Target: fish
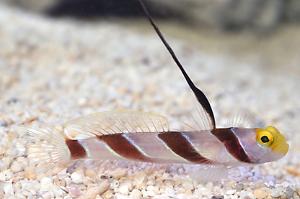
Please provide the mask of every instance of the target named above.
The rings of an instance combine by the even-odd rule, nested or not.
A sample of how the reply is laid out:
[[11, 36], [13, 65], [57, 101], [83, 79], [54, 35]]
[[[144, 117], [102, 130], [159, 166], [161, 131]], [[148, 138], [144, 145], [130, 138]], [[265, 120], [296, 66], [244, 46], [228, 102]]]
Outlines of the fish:
[[27, 149], [30, 162], [37, 166], [43, 165], [51, 168], [57, 165], [66, 165], [72, 161], [89, 159], [96, 160], [114, 160], [168, 164], [210, 165], [233, 166], [261, 164], [278, 160], [284, 157], [288, 152], [289, 146], [285, 137], [278, 129], [270, 125], [264, 128], [256, 127], [249, 127], [233, 126], [226, 128], [217, 128], [216, 122], [212, 108], [206, 95], [194, 84], [151, 16], [143, 0], [138, 0], [147, 18], [178, 67], [197, 101], [197, 107], [199, 107], [199, 117], [195, 121], [196, 125], [191, 125], [191, 130], [180, 130], [172, 129], [167, 118], [161, 115], [155, 113], [125, 110], [121, 111], [111, 111], [94, 113], [71, 120], [65, 123], [61, 128], [55, 127], [36, 129], [30, 128], [26, 130], [30, 138], [30, 143]]

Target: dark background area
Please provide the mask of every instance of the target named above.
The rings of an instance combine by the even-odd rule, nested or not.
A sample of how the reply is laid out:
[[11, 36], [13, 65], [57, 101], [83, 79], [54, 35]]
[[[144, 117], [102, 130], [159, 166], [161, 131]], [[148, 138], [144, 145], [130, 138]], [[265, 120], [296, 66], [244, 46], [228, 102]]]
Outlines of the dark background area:
[[[292, 23], [299, 23], [300, 19], [300, 0], [236, 0], [222, 1], [214, 0], [166, 0], [162, 1], [156, 0], [146, 0], [147, 5], [155, 17], [177, 20], [189, 25], [200, 27], [209, 27], [224, 30], [234, 31], [245, 30], [271, 32], [283, 24]], [[49, 0], [3, 0], [12, 5], [36, 11], [54, 17], [68, 17], [80, 19], [84, 19], [108, 17], [138, 17], [143, 15], [138, 4], [137, 0]]]
[[[128, 1], [120, 0], [87, 0], [63, 0], [48, 9], [44, 12], [49, 15], [54, 17], [58, 17], [69, 16], [77, 18], [101, 17], [111, 17], [115, 16], [120, 17], [131, 17], [142, 16], [144, 15], [140, 8], [140, 6], [136, 0], [126, 0]], [[155, 16], [160, 18], [181, 17], [180, 14], [167, 8], [165, 9], [159, 9], [159, 6], [156, 4], [151, 4], [148, 2], [148, 6]]]

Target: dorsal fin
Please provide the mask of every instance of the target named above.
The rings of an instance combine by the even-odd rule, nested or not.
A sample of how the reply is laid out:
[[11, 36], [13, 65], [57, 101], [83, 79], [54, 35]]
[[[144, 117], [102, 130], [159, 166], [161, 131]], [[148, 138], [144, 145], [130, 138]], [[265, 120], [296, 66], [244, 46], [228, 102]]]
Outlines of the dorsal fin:
[[144, 0], [138, 0], [146, 16], [154, 29], [162, 42], [166, 48], [181, 71], [189, 86], [193, 92], [196, 97], [198, 101], [202, 106], [205, 111], [206, 111], [210, 118], [213, 128], [216, 128], [216, 126], [214, 114], [210, 104], [207, 98], [203, 92], [198, 88], [195, 86], [193, 82], [185, 71], [182, 65], [171, 47], [165, 39], [163, 35], [160, 31], [158, 27], [155, 23], [150, 14], [143, 1]]
[[109, 111], [107, 112], [95, 113], [72, 120], [68, 122], [64, 125], [64, 133], [67, 138], [74, 140], [85, 139], [96, 136], [124, 133], [140, 133], [145, 132], [149, 133], [160, 132], [165, 132], [169, 130], [168, 122], [166, 118], [162, 116], [152, 113], [133, 111]]
[[259, 117], [249, 110], [245, 108], [241, 108], [236, 111], [232, 111], [231, 110], [232, 114], [227, 121], [224, 127], [236, 127], [247, 128], [258, 127], [262, 127], [266, 125], [262, 123], [264, 122], [259, 118]]
[[186, 130], [190, 131], [207, 130], [213, 130], [214, 128], [209, 115], [200, 103], [198, 103], [197, 99], [194, 97], [192, 93], [188, 93], [187, 97], [190, 99], [191, 99], [191, 103], [192, 105], [190, 108], [189, 114], [187, 116], [185, 120], [183, 120], [186, 125], [187, 125], [185, 129]]

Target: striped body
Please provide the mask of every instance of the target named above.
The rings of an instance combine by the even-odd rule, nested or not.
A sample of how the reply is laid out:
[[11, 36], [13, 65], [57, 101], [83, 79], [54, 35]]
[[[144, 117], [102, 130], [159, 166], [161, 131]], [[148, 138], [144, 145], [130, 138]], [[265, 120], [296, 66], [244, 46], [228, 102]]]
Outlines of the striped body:
[[[104, 160], [123, 160], [158, 163], [172, 163], [195, 164], [237, 166], [247, 163], [256, 164], [270, 162], [281, 158], [288, 152], [288, 145], [283, 136], [272, 127], [268, 127], [266, 129], [230, 127], [210, 130], [188, 131], [172, 131], [168, 130], [168, 122], [163, 117], [154, 114], [139, 112], [125, 112], [107, 112], [88, 115], [71, 121], [65, 124], [63, 128], [33, 129], [27, 130], [32, 141], [28, 149], [28, 156], [32, 164], [49, 168], [53, 165], [58, 164], [64, 165], [70, 163], [71, 160], [83, 159]], [[265, 141], [267, 134], [271, 140], [274, 137], [272, 145], [263, 145], [260, 141]]]
[[152, 133], [126, 133], [107, 135], [92, 137], [87, 139], [75, 140], [66, 139], [66, 142], [70, 151], [72, 159], [81, 159], [86, 158], [90, 159], [113, 160], [128, 160], [159, 163], [183, 163], [206, 164], [215, 164], [234, 165], [240, 162], [250, 162], [238, 139], [234, 134], [230, 127], [226, 129], [218, 129], [211, 131], [207, 130], [194, 132], [174, 132]]
[[44, 129], [29, 129], [28, 134], [32, 142], [27, 150], [31, 163], [35, 165], [43, 165], [49, 168], [53, 165], [62, 163], [63, 164], [69, 163], [72, 160], [88, 158], [89, 159], [112, 160], [127, 160], [160, 163], [182, 163], [236, 165], [247, 163], [261, 163], [270, 162], [282, 158], [288, 151], [289, 146], [286, 141], [285, 137], [275, 128], [269, 125], [266, 129], [258, 128], [249, 128], [237, 127], [218, 129], [216, 123], [213, 111], [207, 98], [203, 92], [196, 86], [185, 71], [182, 65], [156, 25], [150, 15], [142, 0], [139, 0], [143, 10], [160, 39], [167, 49], [183, 75], [187, 83], [197, 99], [197, 104], [202, 107], [196, 107], [197, 113], [197, 119], [192, 113], [193, 125], [188, 122], [184, 122], [194, 131], [170, 131], [168, 120], [164, 117], [157, 114], [133, 111], [115, 111], [99, 113], [95, 113], [72, 120], [64, 124], [62, 128]]

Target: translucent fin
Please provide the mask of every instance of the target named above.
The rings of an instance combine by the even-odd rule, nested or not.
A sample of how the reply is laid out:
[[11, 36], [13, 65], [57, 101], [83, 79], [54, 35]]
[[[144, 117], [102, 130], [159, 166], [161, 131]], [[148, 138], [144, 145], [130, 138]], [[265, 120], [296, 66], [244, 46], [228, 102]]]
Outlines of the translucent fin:
[[229, 170], [227, 167], [220, 165], [213, 165], [205, 166], [201, 165], [197, 165], [195, 166], [188, 166], [185, 168], [189, 176], [194, 180], [199, 183], [216, 182], [220, 182], [225, 180], [228, 179], [229, 175]]
[[234, 127], [249, 128], [258, 127], [262, 125], [262, 123], [255, 115], [255, 114], [246, 109], [241, 109], [238, 111], [236, 111], [230, 119], [228, 119], [225, 125], [227, 127]]
[[85, 116], [78, 118], [66, 123], [64, 131], [65, 135], [70, 139], [85, 139], [91, 137], [105, 135], [123, 133], [153, 132], [165, 132], [169, 130], [168, 122], [166, 118], [162, 116], [156, 114], [143, 112], [129, 111], [114, 111], [110, 112], [95, 113]]
[[191, 100], [193, 104], [192, 107], [191, 112], [184, 121], [183, 123], [185, 124], [185, 130], [199, 131], [202, 130], [210, 130], [214, 129], [214, 124], [209, 115], [204, 109], [198, 102], [191, 93], [187, 95], [193, 100]]
[[68, 164], [71, 159], [70, 153], [65, 143], [65, 139], [63, 135], [60, 130], [56, 129], [27, 129], [27, 133], [29, 140], [27, 147], [27, 151], [29, 160], [29, 164], [38, 168], [42, 168], [47, 170], [52, 167], [62, 165]]

